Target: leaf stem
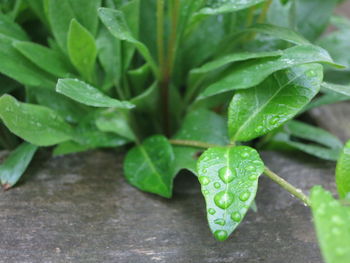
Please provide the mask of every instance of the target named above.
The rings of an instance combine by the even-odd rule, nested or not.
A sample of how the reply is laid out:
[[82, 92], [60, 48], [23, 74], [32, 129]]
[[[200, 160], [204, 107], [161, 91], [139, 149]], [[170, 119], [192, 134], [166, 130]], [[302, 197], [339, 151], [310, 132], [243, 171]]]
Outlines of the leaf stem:
[[186, 140], [174, 139], [170, 139], [169, 142], [174, 145], [189, 146], [199, 148], [203, 148], [205, 149], [213, 147], [224, 147], [221, 145], [212, 144], [208, 143], [199, 141], [191, 140]]
[[164, 34], [164, 0], [157, 0], [157, 41], [158, 61], [160, 69], [160, 70], [164, 70], [164, 38], [163, 40]]
[[[271, 171], [268, 167], [265, 167], [264, 174], [283, 188], [291, 194], [302, 201], [302, 202], [308, 206], [311, 206], [311, 202], [309, 198], [299, 189], [298, 189], [279, 176], [275, 173]], [[204, 142], [192, 140], [188, 140], [170, 139], [169, 142], [174, 145], [177, 145], [188, 146], [207, 149], [207, 148], [216, 147], [223, 147], [222, 145], [212, 144]]]
[[272, 180], [278, 184], [294, 196], [299, 199], [305, 204], [309, 206], [311, 206], [311, 202], [309, 198], [304, 194], [303, 194], [301, 190], [296, 188], [285, 180], [279, 176], [275, 173], [271, 171], [268, 167], [265, 167], [264, 174], [270, 178]]

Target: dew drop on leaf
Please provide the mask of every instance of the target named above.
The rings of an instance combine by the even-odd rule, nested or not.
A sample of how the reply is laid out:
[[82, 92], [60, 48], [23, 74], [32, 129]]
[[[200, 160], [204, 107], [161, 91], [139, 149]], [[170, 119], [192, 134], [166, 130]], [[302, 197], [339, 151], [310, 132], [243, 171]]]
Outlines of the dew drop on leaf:
[[217, 240], [222, 241], [226, 240], [228, 235], [227, 236], [227, 232], [224, 230], [218, 230], [214, 232], [214, 235]]
[[249, 192], [245, 192], [241, 194], [240, 193], [239, 199], [244, 202], [245, 201], [247, 201], [249, 199], [250, 195], [250, 193]]
[[222, 186], [221, 185], [219, 182], [215, 182], [214, 185], [215, 188], [218, 189]]
[[227, 167], [222, 167], [219, 171], [219, 176], [222, 181], [227, 184], [233, 181], [236, 176], [236, 172], [234, 172], [230, 169]]
[[201, 176], [200, 178], [199, 176], [199, 180], [202, 185], [208, 185], [210, 183], [210, 179], [209, 178], [205, 176]]
[[270, 121], [270, 124], [273, 125], [277, 124], [280, 119], [278, 116], [273, 117]]
[[227, 223], [226, 222], [224, 219], [220, 218], [216, 219], [215, 218], [214, 223], [222, 226], [223, 226]]
[[229, 192], [221, 191], [215, 195], [214, 200], [215, 204], [220, 208], [225, 209], [229, 207], [233, 202], [234, 200], [234, 196], [233, 194]]
[[243, 152], [241, 155], [242, 158], [248, 158], [250, 156], [248, 152]]
[[215, 209], [211, 208], [210, 209], [209, 207], [208, 212], [210, 215], [214, 215], [216, 213]]
[[238, 212], [233, 212], [231, 215], [231, 219], [236, 222], [239, 222], [241, 219], [241, 214]]
[[259, 133], [263, 131], [264, 127], [263, 126], [259, 126], [255, 128], [255, 132]]

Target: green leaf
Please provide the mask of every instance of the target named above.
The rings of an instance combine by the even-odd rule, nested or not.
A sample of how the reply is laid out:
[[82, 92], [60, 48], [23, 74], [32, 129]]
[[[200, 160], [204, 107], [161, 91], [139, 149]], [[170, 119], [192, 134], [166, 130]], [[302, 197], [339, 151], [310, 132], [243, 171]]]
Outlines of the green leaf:
[[4, 35], [11, 38], [19, 40], [28, 40], [28, 37], [25, 31], [9, 17], [5, 15], [0, 13], [0, 34]]
[[298, 45], [306, 45], [310, 44], [310, 42], [302, 36], [296, 32], [288, 28], [278, 26], [269, 24], [257, 24], [253, 26], [245, 29], [243, 32], [255, 32], [264, 34], [272, 36], [289, 42]]
[[48, 88], [54, 87], [54, 78], [50, 75], [43, 71], [28, 60], [20, 53], [14, 48], [12, 44], [13, 40], [0, 34], [0, 72], [5, 75], [10, 77], [25, 85], [32, 86], [38, 86]]
[[149, 64], [153, 71], [156, 76], [158, 76], [158, 68], [156, 64], [147, 47], [142, 43], [135, 38], [129, 28], [126, 21], [125, 22], [124, 14], [120, 11], [107, 8], [99, 8], [99, 15], [102, 21], [114, 37], [118, 39], [126, 41], [134, 45], [142, 55]]
[[157, 83], [155, 82], [141, 94], [131, 99], [130, 102], [135, 105], [137, 110], [145, 111], [150, 112], [154, 112], [158, 109], [159, 101], [159, 92]]
[[24, 56], [41, 69], [57, 77], [67, 77], [71, 75], [74, 71], [74, 69], [66, 60], [60, 53], [54, 50], [38, 44], [30, 42], [22, 42], [18, 41], [13, 43], [13, 46]]
[[350, 85], [341, 85], [337, 84], [329, 83], [324, 82], [322, 85], [322, 89], [323, 88], [330, 91], [334, 92], [341, 95], [346, 95], [344, 96], [350, 97]]
[[325, 1], [315, 0], [296, 0], [296, 13], [297, 27], [298, 31], [302, 33], [306, 38], [312, 41], [316, 39], [322, 34], [327, 27], [330, 17], [332, 14], [335, 7], [339, 0], [329, 0]]
[[24, 172], [32, 159], [38, 147], [25, 142], [24, 142], [14, 150], [4, 162], [0, 166], [0, 180], [5, 189], [6, 190], [14, 186], [18, 181], [21, 177]]
[[141, 144], [131, 149], [127, 154], [124, 163], [124, 173], [130, 184], [144, 191], [154, 193], [164, 197], [169, 198], [172, 196], [172, 191], [174, 174], [173, 170], [174, 154], [171, 145], [165, 137], [160, 135], [156, 135], [147, 139]]
[[70, 59], [72, 63], [84, 78], [90, 82], [93, 82], [94, 78], [95, 60], [96, 60], [97, 52], [96, 46], [94, 38], [88, 30], [86, 29], [74, 19], [73, 19], [70, 24], [67, 41], [68, 52]]
[[348, 223], [350, 219], [350, 207], [346, 206], [342, 206], [339, 202], [332, 197], [331, 193], [325, 190], [320, 186], [316, 186], [312, 188], [311, 195], [311, 204], [315, 227], [321, 250], [324, 258], [327, 263], [348, 263], [350, 256], [350, 232]]
[[67, 141], [57, 145], [53, 150], [53, 156], [58, 156], [75, 153], [82, 152], [92, 149], [90, 145], [83, 145], [78, 143], [74, 141]]
[[9, 130], [18, 136], [35, 145], [42, 146], [47, 146], [56, 144], [68, 140], [72, 137], [73, 131], [71, 127], [55, 112], [48, 108], [41, 106], [18, 102], [15, 98], [9, 95], [3, 95], [0, 99], [0, 117]]
[[268, 78], [258, 86], [250, 89], [238, 91], [235, 95], [229, 107], [229, 118], [228, 122], [229, 130], [229, 134], [232, 141], [248, 141], [267, 133], [278, 127], [293, 117], [304, 108], [319, 91], [323, 75], [322, 65], [316, 64], [309, 64], [292, 68], [286, 71], [280, 71]]
[[130, 122], [128, 113], [127, 112], [121, 111], [113, 111], [107, 110], [109, 111], [102, 112], [99, 114], [96, 120], [96, 125], [98, 129], [104, 132], [110, 132], [115, 133], [132, 141], [135, 141], [136, 139], [135, 135], [130, 126]]
[[350, 141], [348, 141], [348, 142], [343, 149], [338, 160], [336, 168], [336, 182], [339, 195], [341, 198], [350, 197]]
[[99, 107], [113, 107], [121, 109], [130, 109], [135, 106], [129, 102], [125, 101], [120, 101], [109, 97], [105, 95], [97, 89], [84, 82], [77, 79], [59, 79], [57, 83], [56, 90], [57, 92], [62, 94], [76, 101], [90, 106]]
[[343, 147], [342, 143], [337, 137], [322, 129], [299, 121], [293, 120], [292, 120], [287, 123], [286, 124], [284, 128], [290, 135], [306, 140], [312, 141], [328, 147], [331, 148], [339, 149]]
[[211, 148], [204, 152], [199, 159], [197, 165], [198, 177], [206, 203], [208, 221], [211, 230], [215, 237], [220, 241], [227, 239], [228, 237], [240, 223], [251, 205], [255, 197], [258, 185], [258, 179], [264, 170], [264, 164], [260, 158], [258, 153], [252, 148], [245, 146], [239, 146], [237, 147], [221, 147]]
[[246, 0], [242, 1], [222, 0], [213, 0], [211, 1], [206, 1], [208, 2], [204, 8], [199, 11], [197, 15], [216, 15], [230, 12], [234, 12], [251, 7], [251, 6], [256, 5], [265, 1], [266, 0]]
[[[234, 66], [227, 71], [222, 78], [208, 87], [201, 95], [202, 98], [233, 90], [246, 89], [257, 85], [271, 74], [277, 71], [298, 65], [307, 63], [318, 62], [332, 64], [332, 60], [326, 51], [318, 47], [310, 45], [300, 45], [284, 50], [282, 56], [271, 58], [263, 58], [249, 61], [242, 63], [238, 66]], [[254, 75], [254, 78], [250, 77]]]
[[[226, 120], [221, 116], [204, 108], [192, 111], [188, 114], [186, 116], [179, 131], [175, 134], [174, 139], [185, 140], [200, 141], [213, 144], [222, 145], [227, 145], [229, 141], [227, 133], [227, 127]], [[175, 171], [176, 173], [183, 169], [187, 169], [196, 174], [196, 170], [197, 154], [202, 150], [194, 147], [182, 146], [173, 146], [175, 158]]]

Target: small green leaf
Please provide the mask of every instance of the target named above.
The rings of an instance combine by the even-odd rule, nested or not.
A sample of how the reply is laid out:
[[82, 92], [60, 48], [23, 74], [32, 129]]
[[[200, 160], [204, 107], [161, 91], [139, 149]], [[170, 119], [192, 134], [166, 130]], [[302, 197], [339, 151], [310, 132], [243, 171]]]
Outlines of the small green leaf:
[[321, 87], [325, 89], [341, 95], [346, 95], [344, 96], [350, 97], [350, 85], [341, 85], [337, 84], [329, 83], [324, 82]]
[[35, 145], [42, 146], [47, 146], [52, 145], [71, 139], [73, 132], [72, 128], [55, 112], [48, 108], [41, 106], [18, 102], [15, 98], [9, 95], [3, 95], [0, 99], [0, 117], [9, 130], [18, 136]]
[[338, 160], [336, 168], [336, 182], [339, 195], [341, 198], [350, 197], [350, 140], [343, 149]]
[[292, 68], [286, 71], [280, 71], [271, 76], [258, 86], [250, 89], [238, 91], [235, 95], [229, 107], [229, 118], [228, 122], [230, 138], [234, 141], [248, 141], [258, 137], [278, 127], [293, 117], [304, 108], [319, 91], [323, 75], [322, 66], [318, 64], [308, 64]]
[[5, 15], [0, 13], [0, 34], [4, 35], [11, 38], [19, 40], [28, 40], [28, 37], [25, 31], [9, 17]]
[[100, 131], [109, 132], [115, 133], [132, 141], [136, 140], [135, 136], [130, 126], [129, 120], [129, 116], [126, 112], [120, 111], [113, 111], [107, 110], [109, 111], [102, 112], [99, 115], [96, 120], [96, 125]]
[[147, 47], [142, 43], [135, 38], [129, 28], [126, 21], [125, 22], [124, 14], [120, 11], [107, 8], [99, 8], [99, 15], [102, 21], [114, 37], [118, 39], [127, 41], [135, 46], [149, 64], [156, 76], [158, 75], [158, 68], [156, 64]]
[[95, 59], [96, 61], [97, 51], [96, 46], [94, 38], [88, 30], [86, 29], [74, 19], [73, 19], [70, 24], [67, 41], [68, 52], [70, 59], [72, 63], [85, 79], [91, 82], [93, 81], [94, 77]]
[[154, 193], [164, 197], [169, 198], [172, 196], [172, 192], [174, 173], [173, 171], [174, 155], [171, 145], [165, 137], [160, 135], [156, 135], [147, 139], [141, 144], [131, 149], [126, 155], [124, 163], [124, 172], [127, 180], [134, 186], [144, 191]]
[[26, 169], [30, 162], [38, 147], [25, 142], [24, 142], [14, 150], [4, 162], [0, 166], [0, 180], [5, 189], [8, 189], [14, 186], [18, 181]]
[[209, 86], [201, 95], [202, 98], [233, 90], [246, 89], [257, 85], [263, 81], [267, 77], [273, 73], [280, 70], [307, 63], [318, 62], [332, 64], [332, 60], [328, 53], [325, 50], [315, 46], [309, 45], [300, 45], [284, 50], [282, 56], [270, 58], [263, 58], [255, 60], [252, 60], [242, 63], [238, 66], [233, 66], [232, 68], [228, 69], [224, 76], [216, 82]]
[[41, 45], [35, 43], [29, 42], [22, 42], [18, 41], [13, 43], [14, 46], [19, 52], [36, 65], [43, 70], [55, 76], [60, 77], [67, 77], [73, 73], [74, 69], [65, 59], [59, 52], [53, 50]]
[[346, 206], [342, 206], [339, 202], [332, 197], [331, 193], [325, 190], [320, 186], [316, 186], [312, 188], [311, 195], [311, 204], [315, 227], [321, 250], [324, 258], [327, 263], [348, 263], [350, 256], [350, 232], [349, 228], [350, 212], [350, 207]]
[[207, 215], [210, 228], [215, 237], [220, 241], [227, 239], [228, 237], [240, 223], [254, 200], [258, 186], [258, 179], [264, 170], [264, 164], [260, 158], [258, 153], [252, 148], [245, 146], [239, 146], [237, 147], [221, 147], [211, 148], [204, 152], [200, 157], [197, 164], [198, 179], [201, 184], [202, 192], [205, 198], [207, 211]]
[[120, 101], [109, 97], [105, 95], [97, 89], [86, 83], [77, 79], [59, 79], [57, 83], [56, 90], [57, 92], [62, 94], [76, 101], [90, 106], [99, 107], [113, 107], [121, 109], [130, 109], [135, 106], [129, 102], [125, 101]]

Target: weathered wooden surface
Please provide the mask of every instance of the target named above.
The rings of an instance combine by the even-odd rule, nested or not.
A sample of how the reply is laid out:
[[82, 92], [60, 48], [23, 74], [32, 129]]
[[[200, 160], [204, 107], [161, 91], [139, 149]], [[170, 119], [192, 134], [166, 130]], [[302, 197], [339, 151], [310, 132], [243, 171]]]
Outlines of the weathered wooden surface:
[[[236, 262], [253, 263], [257, 262], [278, 263], [312, 263], [321, 262], [320, 255], [310, 217], [310, 210], [281, 189], [267, 178], [262, 178], [257, 198], [258, 213], [249, 212], [244, 222], [228, 241], [222, 243], [215, 241], [208, 229], [205, 217], [205, 209], [198, 182], [192, 175], [183, 175], [176, 179], [174, 199], [167, 200], [148, 194], [140, 192], [126, 183], [122, 176], [121, 158], [112, 153], [99, 151], [64, 157], [44, 159], [38, 158], [28, 172], [24, 183], [10, 191], [0, 193], [0, 262], [29, 262], [116, 262], [120, 263], [139, 262]], [[263, 158], [271, 168], [283, 176], [289, 181], [307, 192], [312, 185], [319, 184], [334, 189], [333, 178], [333, 164], [303, 157], [297, 159], [275, 153], [265, 152]]]

